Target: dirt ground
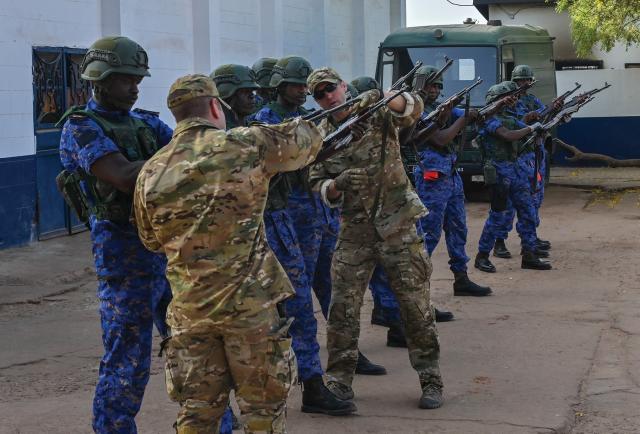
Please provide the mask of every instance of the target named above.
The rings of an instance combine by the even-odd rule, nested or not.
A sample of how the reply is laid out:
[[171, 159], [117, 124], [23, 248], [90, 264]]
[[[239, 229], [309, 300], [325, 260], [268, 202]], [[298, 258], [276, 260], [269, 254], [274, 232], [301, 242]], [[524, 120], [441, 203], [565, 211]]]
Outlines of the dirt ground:
[[[443, 241], [433, 256], [432, 296], [437, 306], [453, 310], [458, 320], [439, 325], [446, 403], [440, 410], [418, 410], [419, 389], [417, 377], [409, 365], [406, 350], [385, 347], [385, 328], [369, 325], [371, 298], [367, 294], [362, 319], [361, 349], [369, 358], [388, 367], [387, 377], [358, 377], [354, 385], [358, 414], [344, 419], [300, 413], [300, 388], [293, 390], [288, 411], [289, 433], [590, 433], [640, 433], [640, 194], [636, 189], [626, 193], [593, 192], [572, 188], [550, 187], [543, 209], [540, 236], [553, 242], [551, 272], [522, 270], [519, 265], [519, 240], [514, 232], [507, 243], [515, 258], [508, 260], [494, 259], [499, 272], [487, 275], [470, 267], [471, 278], [494, 289], [494, 296], [478, 299], [452, 297], [452, 280]], [[38, 243], [24, 248], [0, 251], [0, 433], [90, 433], [91, 400], [102, 350], [88, 235], [82, 234]], [[154, 356], [152, 374], [138, 422], [139, 433], [171, 433], [177, 406], [167, 399], [160, 359]], [[468, 203], [469, 236], [468, 253], [473, 258], [488, 206], [484, 203]], [[318, 311], [320, 341], [325, 362], [325, 323]]]

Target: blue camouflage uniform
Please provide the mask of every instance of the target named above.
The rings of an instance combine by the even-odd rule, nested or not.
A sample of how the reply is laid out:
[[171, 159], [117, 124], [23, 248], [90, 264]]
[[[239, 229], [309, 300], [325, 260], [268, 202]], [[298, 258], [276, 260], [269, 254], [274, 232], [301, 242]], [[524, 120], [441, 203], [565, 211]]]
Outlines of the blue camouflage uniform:
[[[515, 117], [502, 113], [488, 120], [479, 132], [486, 158], [492, 161], [496, 169], [497, 183], [502, 185], [508, 190], [508, 201], [515, 209], [518, 216], [518, 222], [516, 228], [521, 238], [522, 245], [525, 250], [534, 251], [536, 238], [535, 224], [536, 220], [534, 207], [530, 184], [530, 171], [523, 166], [517, 158], [517, 152], [513, 147], [512, 143], [503, 141], [494, 136], [495, 131], [502, 126], [510, 130], [523, 128], [527, 126]], [[505, 223], [505, 212], [497, 212], [490, 210], [489, 215], [485, 223], [479, 242], [479, 251], [488, 254], [492, 249], [499, 234], [503, 234]]]
[[[291, 192], [292, 179], [297, 175], [288, 173], [278, 175], [271, 180], [270, 189], [264, 216], [266, 234], [268, 243], [286, 272], [296, 292], [296, 296], [286, 300], [284, 305], [286, 316], [295, 318], [289, 330], [292, 340], [292, 346], [296, 355], [300, 380], [305, 381], [313, 377], [323, 374], [319, 354], [319, 345], [317, 339], [317, 322], [314, 316], [310, 277], [305, 267], [305, 260], [292, 216], [288, 209], [289, 196]], [[277, 124], [284, 120], [306, 114], [301, 107], [296, 112], [286, 112], [282, 106], [276, 102], [271, 102], [258, 111], [252, 119], [256, 121], [271, 124]], [[312, 240], [316, 246], [319, 240], [315, 234], [309, 234]], [[301, 224], [315, 225], [302, 220]]]
[[[439, 241], [443, 228], [445, 233], [446, 244], [450, 259], [449, 262], [451, 271], [455, 273], [466, 271], [469, 259], [465, 251], [467, 235], [466, 217], [464, 204], [465, 200], [462, 180], [455, 168], [457, 157], [455, 150], [451, 145], [444, 149], [426, 144], [419, 154], [421, 164], [414, 168], [414, 175], [416, 190], [423, 203], [429, 211], [428, 215], [420, 219], [418, 225], [419, 233], [423, 236], [425, 248], [430, 257]], [[452, 121], [464, 116], [464, 110], [454, 108], [452, 112]], [[436, 103], [426, 107], [423, 118], [437, 107]], [[427, 180], [423, 175], [423, 169], [431, 175]]]
[[320, 304], [323, 315], [327, 318], [331, 295], [331, 282], [330, 267], [337, 240], [340, 224], [339, 208], [329, 208], [321, 199], [318, 192], [310, 192], [305, 183], [302, 179], [297, 179], [292, 185], [291, 192], [289, 196], [287, 209], [291, 217], [304, 260], [307, 277]]
[[[100, 365], [93, 406], [93, 427], [96, 432], [121, 433], [136, 433], [136, 427], [134, 419], [140, 408], [145, 388], [149, 378], [153, 322], [162, 335], [166, 336], [168, 332], [165, 320], [167, 306], [171, 298], [170, 288], [165, 276], [166, 260], [164, 256], [146, 250], [139, 239], [136, 228], [129, 222], [123, 223], [97, 219], [95, 215], [90, 215], [90, 227], [98, 285], [97, 293], [99, 300], [103, 343], [105, 352]], [[60, 144], [60, 158], [65, 169], [73, 173], [81, 169], [88, 174], [96, 161], [107, 155], [122, 151], [95, 121], [85, 116], [71, 116], [64, 124]], [[158, 147], [166, 145], [171, 139], [172, 130], [151, 112], [135, 111], [109, 111], [99, 106], [94, 100], [90, 100], [85, 109], [114, 122], [129, 122], [128, 118], [138, 118], [150, 127], [156, 139]]]
[[[547, 154], [546, 150], [543, 146], [542, 149], [539, 172], [542, 179], [537, 183], [537, 190], [534, 194], [534, 203], [536, 210], [536, 226], [539, 226], [539, 212], [544, 196], [544, 180], [546, 172]], [[516, 111], [520, 117], [529, 112], [534, 111], [541, 113], [547, 108], [542, 102], [542, 101], [532, 94], [526, 94], [520, 98], [516, 106]], [[535, 171], [535, 155], [532, 151], [528, 158], [531, 163], [533, 176], [537, 177], [538, 175], [534, 173]]]
[[[490, 219], [494, 222], [497, 229], [496, 234], [498, 239], [507, 239], [509, 234], [513, 228], [513, 223], [516, 212], [509, 200], [506, 211], [498, 212], [491, 211]], [[509, 111], [510, 114], [520, 119], [529, 112], [535, 111], [541, 113], [546, 107], [538, 98], [531, 94], [526, 94], [519, 99], [514, 110]], [[544, 191], [544, 178], [546, 171], [546, 151], [543, 146], [539, 170], [541, 178], [540, 182], [537, 181], [537, 191], [533, 192], [533, 196], [535, 211], [536, 227], [540, 225], [539, 210], [543, 201]], [[535, 152], [532, 150], [527, 150], [518, 157], [517, 163], [523, 171], [528, 171], [530, 182], [539, 176], [535, 172]]]

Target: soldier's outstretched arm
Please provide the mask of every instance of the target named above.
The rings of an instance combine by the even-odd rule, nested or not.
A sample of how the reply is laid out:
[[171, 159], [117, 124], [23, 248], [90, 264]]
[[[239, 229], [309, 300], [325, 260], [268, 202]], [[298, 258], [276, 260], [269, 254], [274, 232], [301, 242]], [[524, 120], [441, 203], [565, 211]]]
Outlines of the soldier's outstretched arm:
[[272, 174], [297, 170], [313, 162], [322, 145], [322, 135], [314, 123], [297, 118], [289, 122], [272, 125], [256, 125], [246, 129], [253, 135], [261, 157], [264, 170]]
[[137, 161], [131, 162], [126, 159], [123, 154], [116, 152], [107, 155], [97, 160], [91, 167], [91, 173], [99, 179], [107, 183], [112, 185], [119, 190], [130, 195], [133, 192], [138, 174], [146, 161]]
[[390, 112], [393, 116], [394, 125], [399, 128], [408, 127], [415, 123], [420, 117], [424, 108], [422, 100], [417, 94], [406, 92], [404, 92], [402, 96], [394, 99], [389, 103], [388, 107]]
[[532, 126], [528, 126], [524, 128], [516, 130], [510, 130], [504, 127], [500, 127], [496, 129], [494, 134], [499, 137], [505, 140], [510, 141], [516, 141], [521, 139], [533, 132], [539, 124], [537, 124]]

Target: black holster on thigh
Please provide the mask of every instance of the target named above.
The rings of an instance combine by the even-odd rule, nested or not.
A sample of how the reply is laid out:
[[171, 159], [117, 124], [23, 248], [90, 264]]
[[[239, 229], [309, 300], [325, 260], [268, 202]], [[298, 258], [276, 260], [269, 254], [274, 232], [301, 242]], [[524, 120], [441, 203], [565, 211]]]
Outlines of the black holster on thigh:
[[507, 205], [509, 190], [508, 186], [501, 183], [498, 183], [491, 186], [491, 210], [497, 212], [501, 212], [507, 210]]

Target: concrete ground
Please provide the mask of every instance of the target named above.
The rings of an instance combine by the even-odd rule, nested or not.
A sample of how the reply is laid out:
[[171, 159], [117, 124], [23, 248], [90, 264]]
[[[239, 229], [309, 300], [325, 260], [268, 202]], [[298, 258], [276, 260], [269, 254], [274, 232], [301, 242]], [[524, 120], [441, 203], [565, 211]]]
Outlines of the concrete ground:
[[[487, 275], [471, 268], [471, 278], [494, 289], [494, 296], [478, 299], [453, 297], [444, 242], [437, 248], [433, 258], [432, 295], [437, 306], [455, 311], [457, 321], [438, 325], [442, 351], [441, 364], [445, 385], [446, 403], [441, 409], [428, 411], [416, 408], [419, 392], [417, 377], [409, 365], [406, 350], [385, 347], [385, 328], [369, 325], [371, 298], [367, 294], [362, 319], [361, 349], [368, 357], [388, 367], [387, 377], [358, 377], [354, 384], [358, 414], [343, 419], [300, 413], [300, 388], [295, 388], [289, 401], [288, 426], [289, 433], [591, 433], [632, 433], [640, 431], [640, 196], [637, 191], [596, 192], [556, 186], [550, 188], [543, 209], [540, 236], [553, 242], [552, 258], [554, 270], [545, 272], [520, 269], [518, 240], [515, 232], [507, 242], [515, 258], [508, 260], [494, 259], [499, 272]], [[0, 252], [0, 433], [90, 433], [91, 401], [101, 350], [100, 334], [89, 241], [87, 233]], [[177, 406], [167, 399], [160, 359], [154, 357], [152, 375], [138, 423], [140, 433], [171, 433]], [[488, 206], [484, 203], [468, 203], [469, 236], [468, 254], [473, 257]], [[318, 311], [321, 347], [326, 343], [325, 325]]]

